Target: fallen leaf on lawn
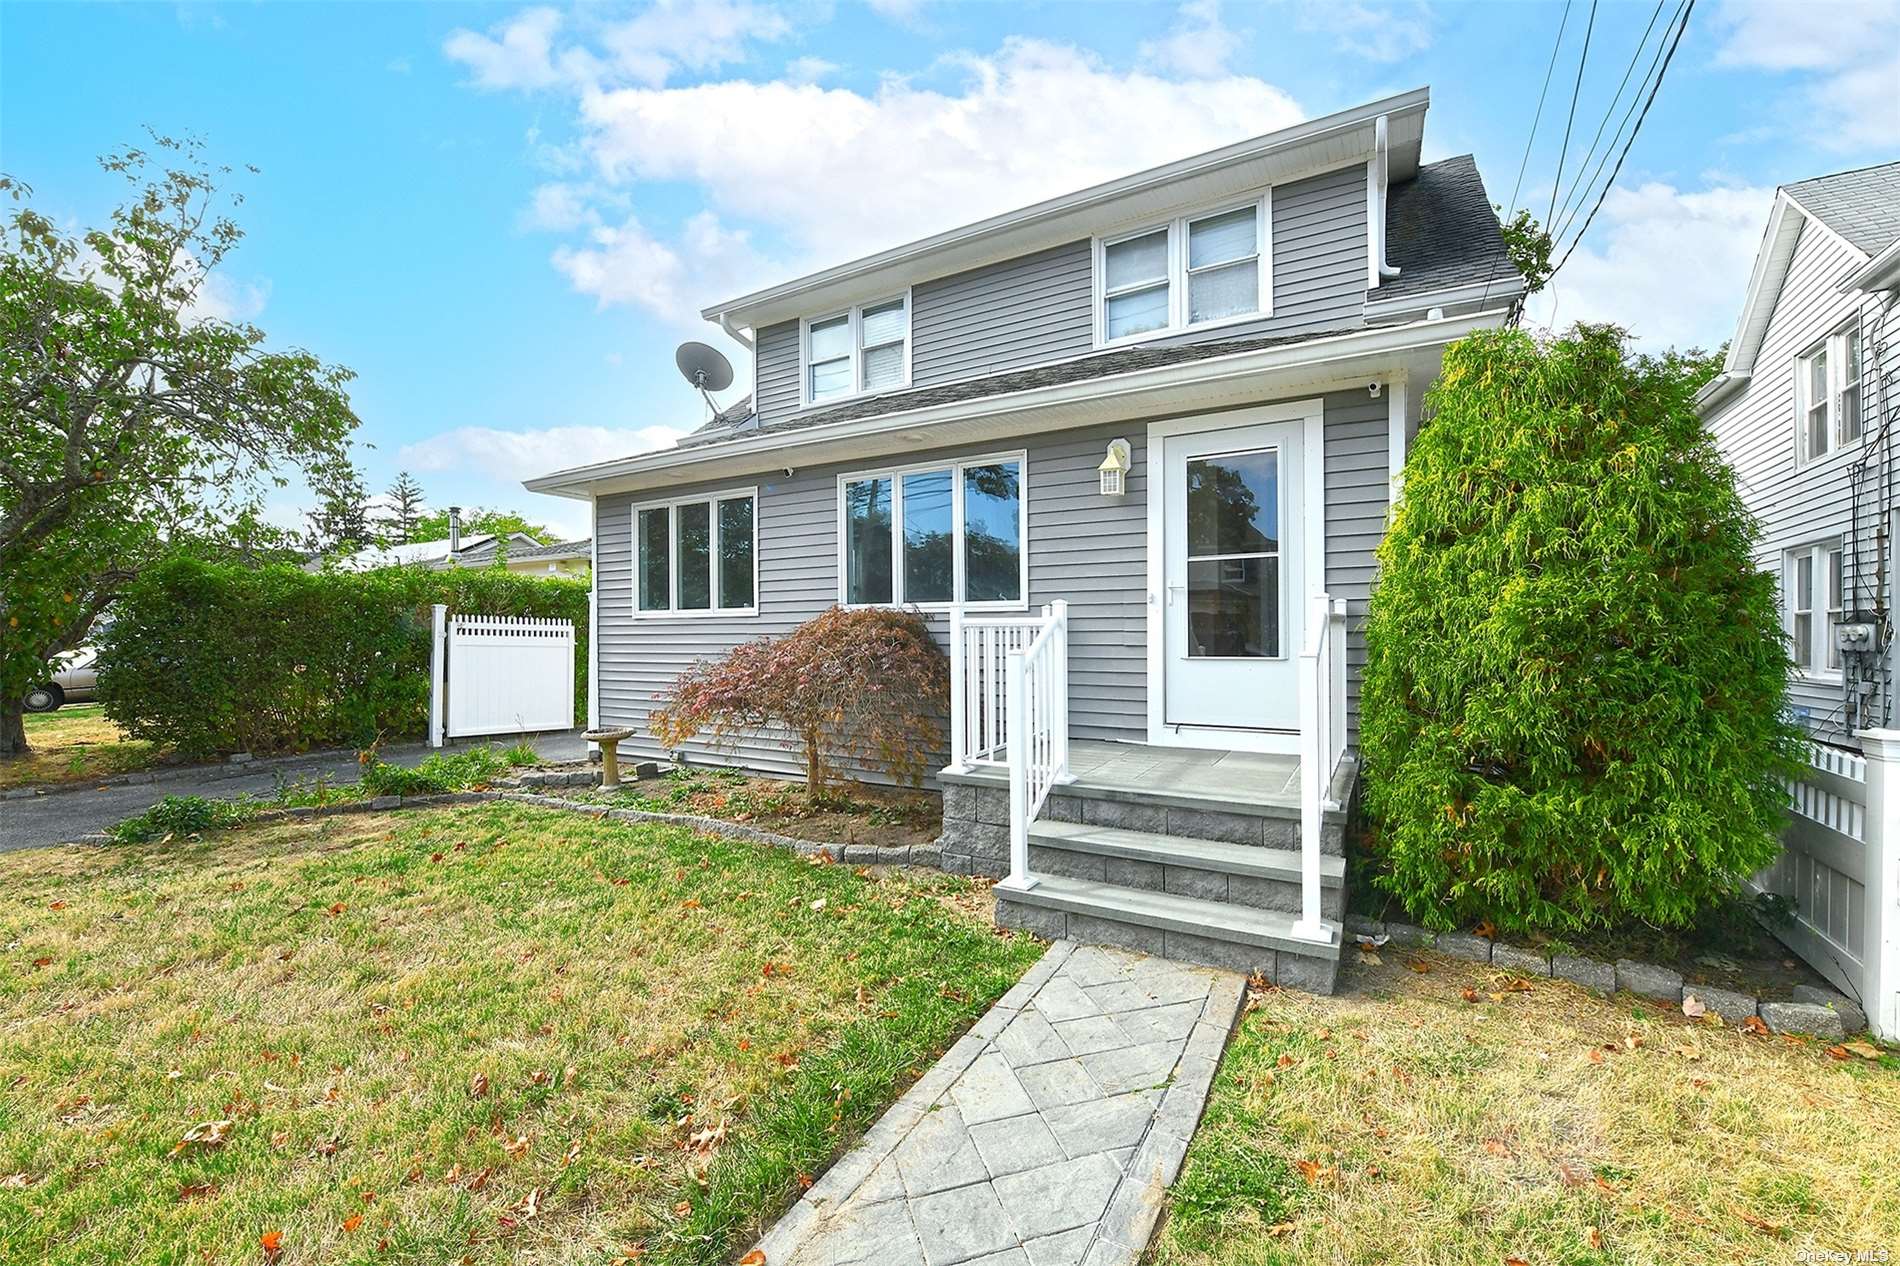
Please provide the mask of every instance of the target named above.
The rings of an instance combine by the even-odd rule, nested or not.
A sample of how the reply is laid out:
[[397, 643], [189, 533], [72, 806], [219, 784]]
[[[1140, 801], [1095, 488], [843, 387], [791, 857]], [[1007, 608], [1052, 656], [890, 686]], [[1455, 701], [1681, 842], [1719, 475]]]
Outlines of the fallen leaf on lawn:
[[1871, 1061], [1878, 1060], [1880, 1054], [1879, 1050], [1869, 1043], [1861, 1041], [1843, 1043], [1843, 1049], [1863, 1059]]
[[1514, 1255], [1504, 1258], [1504, 1266], [1529, 1266], [1529, 1263], [1523, 1258]]
[[1602, 1193], [1612, 1195], [1617, 1194], [1617, 1188], [1611, 1183], [1600, 1175], [1595, 1175], [1594, 1180], [1595, 1184]]
[[1703, 1058], [1701, 1050], [1693, 1046], [1684, 1045], [1676, 1048], [1676, 1053], [1691, 1061], [1699, 1061]]
[[570, 1166], [577, 1162], [580, 1156], [582, 1147], [581, 1141], [577, 1139], [570, 1146], [564, 1155], [562, 1163], [564, 1167]]
[[702, 908], [702, 903], [696, 898], [692, 898], [682, 902], [681, 908], [690, 910]]
[[282, 1230], [274, 1230], [263, 1233], [260, 1237], [260, 1245], [267, 1261], [275, 1261], [281, 1252], [283, 1235]]
[[180, 1203], [212, 1194], [217, 1188], [215, 1183], [209, 1182], [203, 1182], [186, 1185], [180, 1188], [177, 1198]]
[[531, 1219], [537, 1216], [540, 1208], [541, 1192], [539, 1188], [532, 1188], [528, 1193], [514, 1208], [523, 1220]]
[[1688, 1018], [1700, 1018], [1708, 1013], [1707, 1006], [1693, 995], [1685, 992], [1681, 1004], [1682, 1013]]
[[1360, 961], [1367, 965], [1382, 965], [1382, 959], [1380, 955], [1372, 950], [1362, 945], [1360, 949]]
[[1632, 1033], [1626, 1033], [1623, 1042], [1624, 1048], [1631, 1051], [1638, 1049], [1643, 1044], [1644, 1040], [1642, 1037]]
[[169, 1155], [176, 1156], [195, 1146], [209, 1149], [221, 1146], [226, 1142], [234, 1123], [230, 1119], [201, 1123], [190, 1128], [178, 1144], [171, 1149]]
[[1468, 1003], [1477, 1003], [1480, 999], [1479, 992], [1469, 987], [1461, 989], [1460, 995], [1463, 1000]]
[[1334, 1177], [1337, 1172], [1335, 1167], [1322, 1165], [1316, 1161], [1300, 1160], [1296, 1162], [1296, 1167], [1306, 1181], [1312, 1186], [1318, 1186]]
[[611, 1259], [610, 1266], [634, 1266], [645, 1258], [646, 1250], [643, 1244], [636, 1244], [626, 1249]]
[[811, 903], [810, 908], [813, 912], [819, 912], [825, 910], [828, 900], [824, 898], [820, 898]]
[[526, 1154], [530, 1147], [530, 1139], [524, 1134], [503, 1142], [504, 1151], [513, 1157], [518, 1158]]
[[1567, 1163], [1559, 1163], [1558, 1168], [1560, 1178], [1566, 1186], [1581, 1186], [1587, 1184], [1590, 1180], [1592, 1175], [1587, 1172], [1580, 1172], [1572, 1168]]
[[767, 1258], [764, 1252], [758, 1249], [753, 1249], [740, 1258], [738, 1266], [766, 1266]]
[[21, 1189], [30, 1186], [34, 1180], [26, 1171], [20, 1171], [0, 1178], [0, 1189]]
[[1834, 1045], [1826, 1048], [1825, 1053], [1831, 1058], [1841, 1061], [1849, 1060], [1851, 1056], [1843, 1045]]
[[1589, 1228], [1587, 1237], [1589, 1246], [1594, 1250], [1600, 1250], [1602, 1247], [1602, 1234], [1599, 1228], [1593, 1226]]
[[704, 1153], [713, 1151], [725, 1141], [727, 1130], [726, 1124], [722, 1121], [717, 1126], [696, 1132], [689, 1137], [687, 1145], [692, 1150]]
[[488, 1075], [484, 1072], [479, 1072], [470, 1079], [468, 1094], [473, 1098], [481, 1098], [486, 1096], [490, 1083]]
[[48, 909], [55, 911], [66, 908], [67, 904], [64, 900], [54, 900], [48, 904]]
[[347, 908], [346, 903], [338, 902], [328, 907], [328, 915], [332, 917], [338, 916], [345, 912]]
[[1487, 939], [1494, 939], [1497, 931], [1495, 924], [1488, 919], [1480, 922], [1474, 929], [1474, 933], [1478, 936]]
[[674, 1213], [679, 1219], [684, 1219], [690, 1216], [692, 1209], [689, 1201], [683, 1200], [676, 1203], [674, 1207]]
[[1291, 1233], [1297, 1228], [1293, 1222], [1281, 1222], [1268, 1227], [1265, 1233], [1271, 1238], [1279, 1238]]
[[342, 1229], [347, 1233], [353, 1233], [360, 1227], [364, 1219], [361, 1214], [354, 1214], [342, 1220]]
[[1768, 1035], [1770, 1031], [1766, 1023], [1757, 1015], [1749, 1015], [1742, 1023], [1741, 1028], [1747, 1032], [1762, 1036]]
[[1290, 1053], [1283, 1053], [1279, 1057], [1277, 1061], [1277, 1065], [1283, 1068], [1293, 1066], [1296, 1061]]
[[1413, 958], [1407, 960], [1407, 966], [1413, 971], [1419, 974], [1427, 974], [1431, 970], [1429, 964], [1421, 959]]
[[1762, 1234], [1779, 1237], [1783, 1231], [1783, 1227], [1779, 1224], [1757, 1216], [1745, 1210], [1738, 1209], [1734, 1212], [1749, 1226]]
[[1502, 1158], [1509, 1158], [1511, 1153], [1508, 1147], [1499, 1140], [1495, 1139], [1489, 1139], [1484, 1144], [1485, 1150], [1495, 1156]]
[[550, 1073], [543, 1069], [536, 1069], [530, 1075], [530, 1084], [536, 1086], [543, 1086], [549, 1084], [552, 1078]]
[[41, 956], [33, 959], [31, 965], [35, 969], [43, 968], [49, 965], [54, 961], [52, 957], [48, 956]]

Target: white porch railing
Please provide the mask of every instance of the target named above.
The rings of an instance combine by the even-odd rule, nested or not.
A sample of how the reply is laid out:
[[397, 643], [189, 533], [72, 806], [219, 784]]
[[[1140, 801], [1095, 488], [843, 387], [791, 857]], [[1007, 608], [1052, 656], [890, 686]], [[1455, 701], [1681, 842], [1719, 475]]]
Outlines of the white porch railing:
[[1300, 733], [1302, 913], [1292, 932], [1296, 937], [1329, 944], [1334, 935], [1321, 916], [1320, 846], [1326, 810], [1340, 807], [1329, 798], [1330, 789], [1346, 747], [1346, 603], [1321, 593], [1311, 598], [1305, 632], [1305, 646], [1299, 657], [1298, 674]]
[[951, 614], [951, 695], [952, 771], [965, 772], [978, 765], [1008, 767], [1011, 809], [1010, 875], [1001, 883], [1023, 891], [1036, 884], [1028, 864], [1028, 826], [1041, 810], [1052, 787], [1072, 780], [1069, 768], [1067, 628], [1067, 602], [1059, 601], [1042, 608], [1039, 616], [967, 617], [954, 608]]

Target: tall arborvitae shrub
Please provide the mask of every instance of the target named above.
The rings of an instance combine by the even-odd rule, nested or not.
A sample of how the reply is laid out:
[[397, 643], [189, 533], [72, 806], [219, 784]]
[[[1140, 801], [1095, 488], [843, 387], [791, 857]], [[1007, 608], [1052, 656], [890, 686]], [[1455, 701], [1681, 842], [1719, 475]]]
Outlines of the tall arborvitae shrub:
[[1692, 405], [1697, 379], [1678, 361], [1629, 356], [1617, 329], [1583, 327], [1545, 346], [1517, 331], [1477, 334], [1450, 347], [1404, 473], [1403, 496], [1380, 552], [1380, 581], [1370, 606], [1360, 734], [1376, 877], [1420, 921], [1440, 928], [1489, 920], [1502, 930], [1560, 932], [1632, 918], [1677, 927], [1773, 858], [1797, 736], [1784, 711], [1788, 659], [1777, 619], [1774, 580], [1751, 562], [1754, 526]]

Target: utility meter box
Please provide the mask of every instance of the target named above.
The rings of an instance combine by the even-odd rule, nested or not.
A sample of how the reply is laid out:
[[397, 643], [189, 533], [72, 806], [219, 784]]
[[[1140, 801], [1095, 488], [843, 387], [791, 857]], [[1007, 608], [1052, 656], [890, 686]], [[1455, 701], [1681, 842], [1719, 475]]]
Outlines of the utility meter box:
[[1845, 653], [1858, 653], [1871, 654], [1877, 650], [1877, 626], [1870, 622], [1839, 623], [1835, 628], [1836, 648]]

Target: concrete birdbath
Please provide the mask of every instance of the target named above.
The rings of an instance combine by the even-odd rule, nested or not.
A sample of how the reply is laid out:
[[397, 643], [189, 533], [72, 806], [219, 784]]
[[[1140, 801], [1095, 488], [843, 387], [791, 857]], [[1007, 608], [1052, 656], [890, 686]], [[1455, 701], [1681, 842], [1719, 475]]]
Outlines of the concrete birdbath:
[[631, 737], [634, 732], [628, 728], [606, 728], [583, 732], [582, 736], [586, 741], [598, 744], [602, 752], [602, 777], [601, 790], [606, 791], [617, 790], [620, 784], [617, 756], [617, 743]]

